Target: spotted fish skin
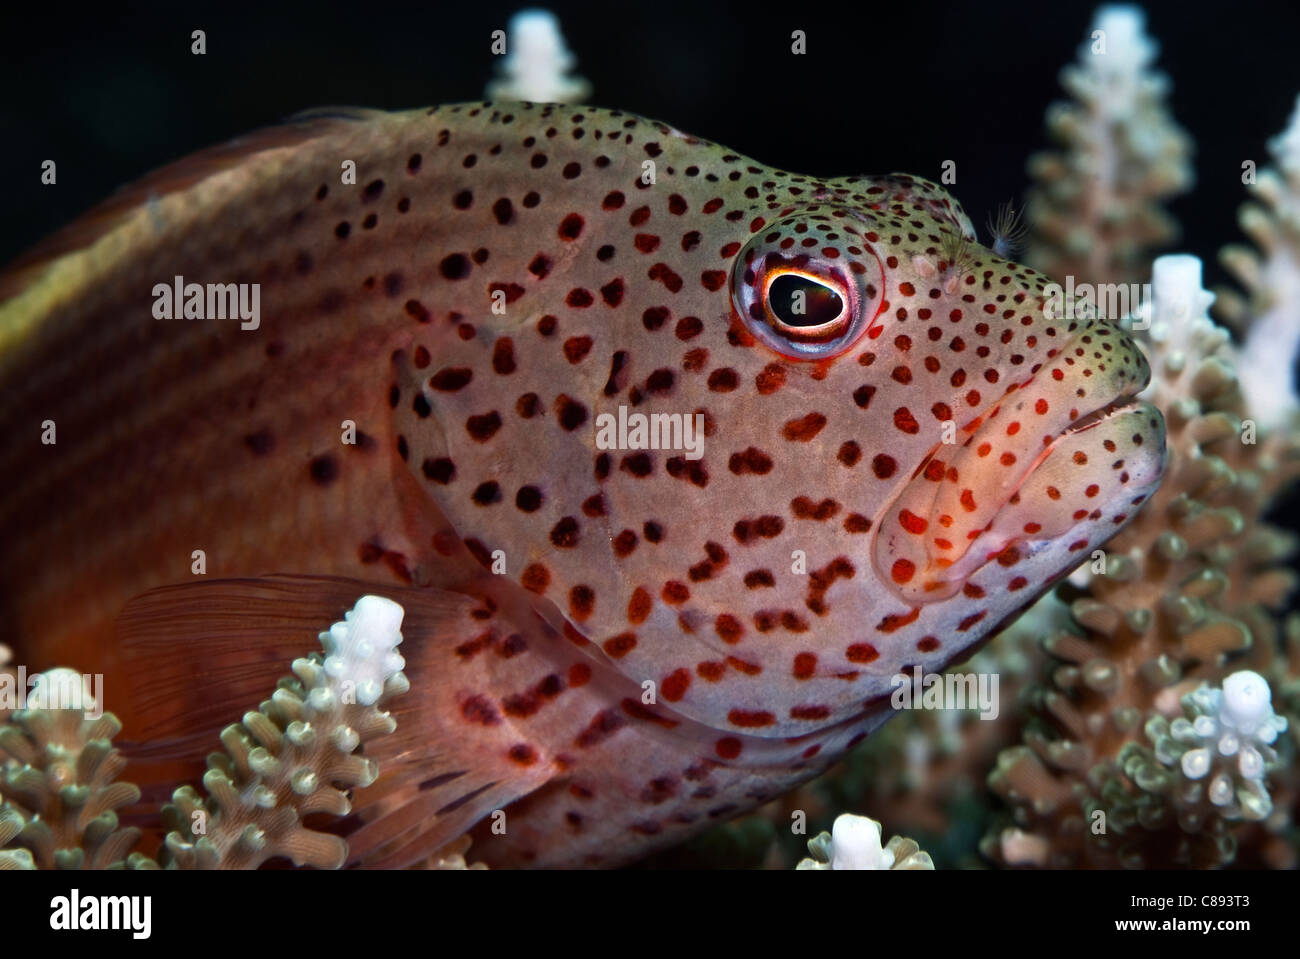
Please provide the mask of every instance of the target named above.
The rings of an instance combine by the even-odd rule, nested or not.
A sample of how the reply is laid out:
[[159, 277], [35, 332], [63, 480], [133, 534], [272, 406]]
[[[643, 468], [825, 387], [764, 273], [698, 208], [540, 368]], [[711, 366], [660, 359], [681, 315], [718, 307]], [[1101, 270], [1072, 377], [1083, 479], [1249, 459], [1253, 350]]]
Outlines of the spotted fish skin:
[[[58, 452], [14, 443], [4, 470], [17, 479], [0, 506], [0, 585], [6, 609], [38, 655], [88, 667], [111, 655], [112, 620], [132, 595], [188, 577], [192, 549], [205, 548], [213, 576], [295, 571], [487, 597], [488, 632], [432, 644], [425, 701], [401, 760], [409, 774], [387, 794], [388, 809], [419, 803], [420, 742], [454, 737], [503, 765], [491, 782], [515, 782], [506, 837], [480, 827], [484, 857], [497, 864], [615, 864], [671, 843], [816, 774], [887, 717], [892, 675], [913, 665], [935, 671], [958, 659], [1123, 526], [1158, 483], [1164, 466], [1163, 422], [1154, 407], [1129, 401], [1150, 376], [1140, 350], [1111, 324], [1046, 316], [1046, 278], [977, 246], [962, 208], [937, 185], [905, 175], [821, 180], [777, 171], [651, 120], [589, 108], [488, 103], [341, 120], [267, 147], [168, 193], [59, 265], [61, 284], [37, 281], [0, 308], [0, 427], [28, 437], [46, 417], [59, 422]], [[263, 283], [261, 328], [150, 319], [148, 290], [169, 277]], [[623, 412], [703, 416], [703, 452], [598, 448], [597, 422]], [[816, 325], [796, 321], [776, 298], [784, 276], [813, 298]], [[24, 559], [75, 540], [83, 544], [56, 568]], [[492, 809], [466, 793], [453, 808], [480, 818]], [[339, 447], [341, 421], [355, 421], [365, 442]], [[357, 162], [358, 186], [338, 185], [340, 162]], [[88, 600], [73, 610], [59, 604], [72, 581]], [[114, 478], [130, 470], [148, 476], [147, 493]]]

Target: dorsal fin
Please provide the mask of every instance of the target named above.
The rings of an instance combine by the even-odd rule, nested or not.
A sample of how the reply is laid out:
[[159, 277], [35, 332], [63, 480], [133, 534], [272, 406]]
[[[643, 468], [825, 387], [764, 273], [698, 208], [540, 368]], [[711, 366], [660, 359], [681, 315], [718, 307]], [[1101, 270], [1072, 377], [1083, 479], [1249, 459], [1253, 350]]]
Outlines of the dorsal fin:
[[64, 256], [86, 249], [111, 232], [149, 202], [187, 189], [209, 177], [237, 166], [253, 156], [271, 150], [295, 146], [323, 136], [343, 125], [369, 121], [385, 115], [384, 111], [347, 107], [324, 107], [301, 112], [276, 125], [256, 130], [224, 143], [206, 148], [160, 168], [121, 188], [71, 223], [53, 233], [0, 271], [0, 305], [22, 293], [53, 264]]

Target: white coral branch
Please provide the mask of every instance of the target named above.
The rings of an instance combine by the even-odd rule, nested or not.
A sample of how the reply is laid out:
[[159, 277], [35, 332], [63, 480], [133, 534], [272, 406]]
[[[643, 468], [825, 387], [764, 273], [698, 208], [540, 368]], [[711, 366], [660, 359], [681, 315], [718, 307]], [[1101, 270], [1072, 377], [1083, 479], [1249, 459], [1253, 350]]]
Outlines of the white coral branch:
[[500, 69], [501, 77], [487, 84], [487, 97], [492, 100], [517, 100], [537, 102], [580, 103], [591, 94], [591, 84], [580, 76], [566, 76], [575, 64], [575, 58], [567, 48], [556, 17], [547, 10], [533, 9], [519, 12], [511, 19], [506, 34], [506, 58]]
[[221, 733], [228, 754], [215, 754], [203, 781], [210, 798], [205, 799], [190, 786], [177, 790], [165, 812], [173, 830], [165, 837], [168, 860], [181, 868], [254, 868], [273, 856], [285, 856], [300, 865], [337, 869], [346, 860], [347, 846], [341, 838], [305, 828], [301, 818], [316, 811], [342, 816], [352, 809], [345, 790], [370, 785], [378, 775], [375, 762], [356, 753], [358, 746], [395, 728], [394, 720], [375, 705], [409, 689], [398, 647], [403, 608], [389, 599], [367, 595], [340, 621], [319, 636], [327, 654], [296, 660], [292, 668], [298, 682], [281, 686], [267, 703]]
[[921, 850], [915, 841], [895, 836], [886, 845], [882, 845], [882, 827], [880, 823], [867, 817], [841, 813], [834, 822], [830, 833], [823, 832], [808, 842], [811, 857], [801, 861], [795, 868], [801, 870], [933, 870], [934, 866], [930, 856]]

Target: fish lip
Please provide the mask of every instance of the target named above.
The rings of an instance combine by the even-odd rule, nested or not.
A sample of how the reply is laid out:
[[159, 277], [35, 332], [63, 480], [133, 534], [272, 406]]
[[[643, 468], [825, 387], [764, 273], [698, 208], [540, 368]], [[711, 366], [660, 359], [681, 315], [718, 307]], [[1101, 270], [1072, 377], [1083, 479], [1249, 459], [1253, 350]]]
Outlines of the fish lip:
[[1141, 404], [1136, 392], [1122, 392], [1112, 400], [1086, 413], [1082, 414], [1055, 435], [1051, 443], [1041, 450], [990, 519], [998, 517], [1054, 451], [1062, 441], [1071, 436], [1079, 435], [1095, 428], [1123, 413], [1131, 412]]
[[[1138, 389], [1130, 384], [1120, 390], [1109, 400], [1078, 416], [1054, 436], [1051, 442], [1042, 449], [1014, 484], [1004, 488], [996, 509], [988, 515], [987, 524], [992, 527], [1048, 458], [1055, 452], [1066, 439], [1088, 432], [1119, 416], [1133, 412], [1144, 407], [1156, 408], [1152, 404], [1140, 398]], [[999, 552], [1004, 548], [1034, 540], [1033, 536], [1018, 536], [995, 545], [987, 541], [974, 540], [941, 576], [953, 584], [953, 591], [991, 561], [991, 556], [977, 562], [967, 558], [978, 556], [978, 552]], [[936, 596], [940, 601], [952, 593], [947, 592]], [[913, 475], [913, 482], [921, 471], [919, 467]]]
[[1110, 402], [1087, 413], [1080, 416], [1059, 433], [1053, 443], [1068, 435], [1072, 435], [1084, 432], [1101, 424], [1119, 414], [1130, 410], [1136, 406], [1139, 402], [1137, 393], [1122, 393]]

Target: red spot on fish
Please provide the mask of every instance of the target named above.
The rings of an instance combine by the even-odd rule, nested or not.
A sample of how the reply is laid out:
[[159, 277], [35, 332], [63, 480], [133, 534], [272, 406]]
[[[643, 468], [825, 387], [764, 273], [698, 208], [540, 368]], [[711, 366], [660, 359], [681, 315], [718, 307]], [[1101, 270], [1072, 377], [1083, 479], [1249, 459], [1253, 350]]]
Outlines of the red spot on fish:
[[740, 740], [734, 737], [725, 737], [718, 740], [715, 744], [715, 750], [718, 756], [724, 759], [731, 760], [735, 759], [740, 755], [742, 747]]
[[919, 616], [921, 608], [917, 607], [905, 614], [886, 614], [876, 627], [878, 632], [891, 633], [915, 621]]
[[817, 657], [814, 653], [798, 653], [794, 658], [793, 667], [793, 674], [796, 679], [805, 680], [811, 678], [815, 671], [817, 663]]
[[846, 658], [850, 661], [856, 663], [869, 663], [875, 660], [879, 657], [879, 652], [872, 644], [866, 643], [856, 643], [849, 646], [846, 651]]
[[899, 513], [899, 522], [902, 527], [910, 533], [917, 535], [924, 533], [928, 526], [928, 522], [905, 508]]
[[563, 351], [569, 363], [576, 364], [586, 357], [594, 343], [591, 337], [583, 335], [568, 338], [563, 345]]
[[690, 685], [691, 679], [690, 673], [685, 668], [679, 668], [663, 678], [660, 685], [660, 689], [664, 698], [671, 702], [676, 702], [682, 699]]
[[570, 213], [561, 222], [557, 231], [558, 236], [563, 240], [568, 241], [576, 240], [583, 230], [584, 224], [584, 220], [582, 216], [576, 213]]
[[906, 407], [901, 407], [894, 412], [894, 424], [897, 429], [907, 434], [914, 435], [919, 432], [919, 426], [915, 418]]
[[602, 645], [606, 653], [613, 658], [620, 658], [636, 647], [637, 641], [636, 634], [629, 632], [625, 632], [606, 640]]
[[571, 688], [577, 688], [583, 686], [590, 680], [592, 673], [591, 667], [585, 663], [576, 663], [571, 665], [568, 671], [568, 686]]
[[798, 442], [809, 442], [823, 429], [827, 422], [827, 418], [819, 412], [812, 412], [801, 418], [787, 421], [783, 427], [782, 434], [787, 441]]

